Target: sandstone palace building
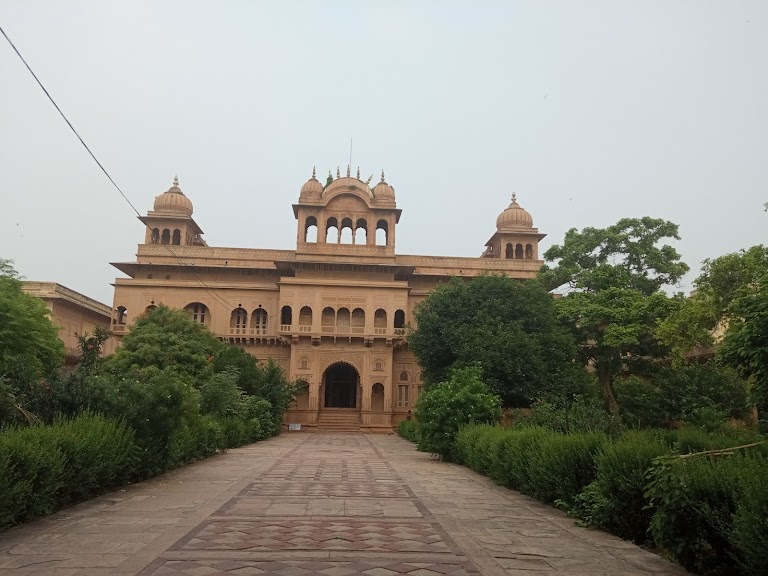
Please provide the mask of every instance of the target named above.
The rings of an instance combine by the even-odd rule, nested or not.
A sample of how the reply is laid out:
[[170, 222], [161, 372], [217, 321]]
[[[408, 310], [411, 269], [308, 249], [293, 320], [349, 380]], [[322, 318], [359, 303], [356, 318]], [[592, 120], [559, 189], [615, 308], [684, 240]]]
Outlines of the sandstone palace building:
[[218, 338], [242, 347], [259, 359], [275, 358], [290, 378], [308, 382], [308, 394], [299, 398], [286, 419], [305, 428], [327, 427], [389, 432], [411, 408], [422, 387], [420, 369], [406, 342], [407, 331], [413, 327], [413, 309], [438, 284], [453, 276], [470, 277], [483, 273], [499, 273], [518, 278], [533, 278], [540, 266], [538, 243], [545, 236], [533, 227], [532, 216], [518, 204], [513, 193], [511, 203], [501, 214], [480, 258], [406, 255], [396, 253], [397, 228], [402, 214], [396, 203], [394, 188], [385, 181], [384, 174], [374, 187], [347, 171], [325, 186], [313, 176], [302, 187], [292, 210], [297, 223], [296, 247], [290, 250], [212, 247], [203, 240], [203, 231], [193, 218], [193, 206], [175, 179], [170, 189], [155, 198], [154, 209], [140, 219], [147, 226], [144, 241], [138, 247], [136, 261], [112, 264], [128, 277], [115, 280], [112, 328], [116, 337], [126, 333], [135, 317], [159, 304], [186, 310], [193, 320], [206, 325]]

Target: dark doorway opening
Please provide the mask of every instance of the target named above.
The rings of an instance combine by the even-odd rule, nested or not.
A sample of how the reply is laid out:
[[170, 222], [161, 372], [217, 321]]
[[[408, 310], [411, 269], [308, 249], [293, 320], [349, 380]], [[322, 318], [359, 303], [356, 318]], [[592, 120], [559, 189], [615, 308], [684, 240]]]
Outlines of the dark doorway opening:
[[348, 364], [344, 363], [339, 363], [329, 367], [325, 373], [325, 401], [324, 406], [327, 408], [357, 408], [357, 403], [358, 374], [355, 368]]

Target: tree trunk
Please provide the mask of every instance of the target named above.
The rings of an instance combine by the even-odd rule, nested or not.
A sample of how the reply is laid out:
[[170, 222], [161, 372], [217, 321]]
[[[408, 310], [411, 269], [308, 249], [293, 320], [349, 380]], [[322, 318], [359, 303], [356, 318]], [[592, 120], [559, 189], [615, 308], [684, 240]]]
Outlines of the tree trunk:
[[614, 416], [619, 416], [619, 405], [616, 399], [613, 387], [613, 375], [610, 370], [607, 369], [598, 365], [597, 370], [598, 379], [606, 410]]

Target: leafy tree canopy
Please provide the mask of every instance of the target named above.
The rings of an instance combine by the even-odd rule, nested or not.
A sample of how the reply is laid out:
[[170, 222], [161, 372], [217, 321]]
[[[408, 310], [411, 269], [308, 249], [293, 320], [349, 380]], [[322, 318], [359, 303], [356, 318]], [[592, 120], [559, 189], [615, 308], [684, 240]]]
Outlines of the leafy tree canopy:
[[210, 372], [214, 355], [223, 351], [225, 345], [216, 339], [206, 327], [193, 321], [184, 311], [171, 309], [165, 306], [161, 306], [139, 317], [116, 352], [105, 361], [104, 366], [105, 370], [128, 374], [134, 373], [147, 374], [172, 368], [177, 373], [197, 377]]
[[7, 379], [13, 384], [53, 374], [63, 361], [65, 353], [64, 346], [57, 334], [58, 330], [50, 321], [48, 309], [43, 301], [23, 292], [21, 280], [9, 260], [0, 259], [0, 381]]
[[544, 266], [538, 277], [549, 291], [565, 286], [574, 289], [591, 292], [612, 288], [636, 289], [646, 295], [656, 292], [664, 285], [673, 285], [688, 272], [689, 267], [681, 261], [679, 253], [669, 244], [658, 245], [667, 239], [679, 239], [678, 225], [664, 220], [645, 217], [637, 219], [625, 218], [613, 225], [602, 229], [588, 227], [580, 231], [574, 228], [567, 231], [563, 245], [553, 245], [544, 254], [545, 261], [558, 263], [553, 267]]
[[452, 368], [480, 365], [483, 380], [494, 393], [498, 394], [507, 406], [528, 406], [535, 398], [550, 394], [574, 377], [573, 357], [575, 350], [573, 341], [557, 320], [553, 298], [535, 281], [522, 282], [499, 276], [483, 276], [468, 280], [456, 278], [436, 288], [414, 311], [418, 328], [409, 335], [408, 342], [422, 369], [422, 377], [428, 385], [447, 380]]

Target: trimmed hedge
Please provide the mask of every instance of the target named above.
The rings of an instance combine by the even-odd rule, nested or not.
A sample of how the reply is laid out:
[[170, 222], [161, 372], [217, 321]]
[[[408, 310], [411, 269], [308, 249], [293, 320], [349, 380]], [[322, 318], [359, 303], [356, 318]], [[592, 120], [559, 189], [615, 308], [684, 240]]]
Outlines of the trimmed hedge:
[[408, 440], [415, 443], [418, 441], [418, 424], [415, 420], [411, 419], [412, 420], [404, 420], [399, 423], [397, 431], [399, 435]]
[[629, 431], [616, 438], [597, 432], [565, 434], [537, 427], [504, 428], [488, 425], [470, 425], [462, 428], [456, 439], [456, 460], [500, 483], [550, 503], [556, 503], [585, 522], [641, 544], [655, 544], [687, 568], [703, 575], [768, 575], [765, 556], [768, 539], [768, 443], [730, 453], [711, 455], [700, 452], [748, 444], [762, 439], [744, 431], [709, 433], [697, 429]]

